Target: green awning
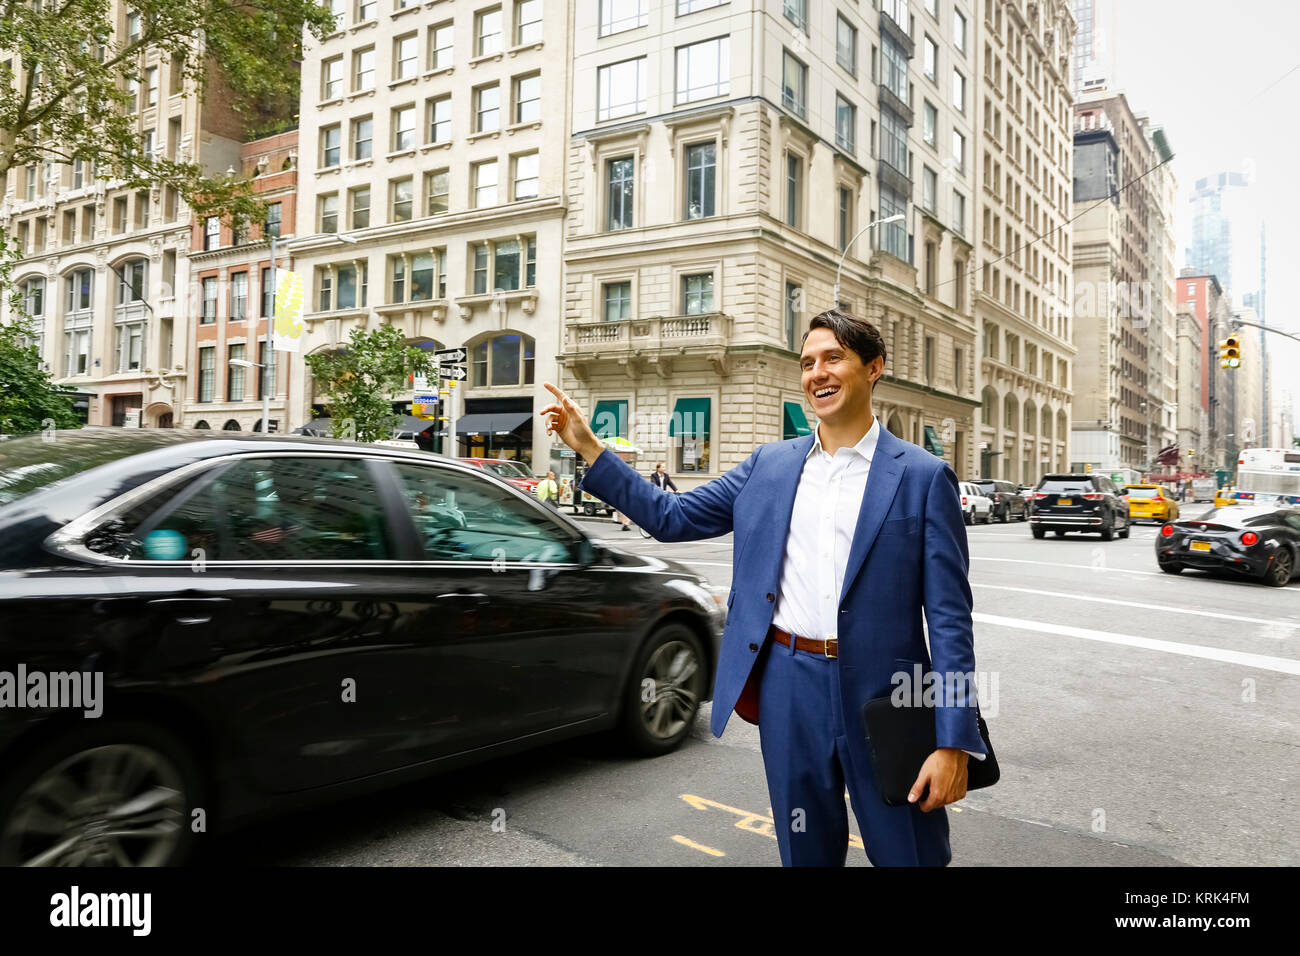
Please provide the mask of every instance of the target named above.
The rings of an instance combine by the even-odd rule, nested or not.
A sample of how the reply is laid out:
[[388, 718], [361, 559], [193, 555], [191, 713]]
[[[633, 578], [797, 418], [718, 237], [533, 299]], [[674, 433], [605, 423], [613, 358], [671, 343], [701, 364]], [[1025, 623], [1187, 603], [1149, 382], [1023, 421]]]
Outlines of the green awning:
[[709, 438], [710, 432], [710, 398], [683, 398], [676, 401], [669, 425], [669, 435], [675, 437]]
[[811, 434], [811, 429], [807, 421], [803, 408], [799, 403], [791, 402], [784, 402], [784, 430], [783, 439], [789, 439]]
[[936, 430], [931, 426], [925, 426], [925, 449], [937, 457], [942, 457], [944, 453], [944, 448]]
[[591, 426], [597, 437], [602, 439], [620, 437], [628, 438], [628, 402], [624, 400], [603, 400], [597, 402], [591, 421]]

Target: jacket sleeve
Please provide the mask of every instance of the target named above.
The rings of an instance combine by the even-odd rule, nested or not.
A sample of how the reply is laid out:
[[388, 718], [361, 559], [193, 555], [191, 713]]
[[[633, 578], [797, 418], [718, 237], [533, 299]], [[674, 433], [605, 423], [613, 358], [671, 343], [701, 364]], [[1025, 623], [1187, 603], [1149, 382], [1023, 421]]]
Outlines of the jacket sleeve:
[[924, 519], [924, 555], [923, 600], [930, 645], [933, 671], [942, 681], [936, 713], [937, 746], [955, 748], [982, 755], [988, 753], [978, 732], [972, 611], [973, 601], [968, 579], [969, 560], [967, 536], [961, 510], [957, 479], [951, 468], [944, 464], [933, 473], [927, 494]]
[[761, 449], [761, 445], [748, 459], [716, 479], [685, 494], [669, 495], [647, 482], [629, 465], [606, 448], [588, 469], [579, 487], [624, 514], [659, 541], [686, 541], [723, 535], [733, 530], [733, 504], [746, 483]]

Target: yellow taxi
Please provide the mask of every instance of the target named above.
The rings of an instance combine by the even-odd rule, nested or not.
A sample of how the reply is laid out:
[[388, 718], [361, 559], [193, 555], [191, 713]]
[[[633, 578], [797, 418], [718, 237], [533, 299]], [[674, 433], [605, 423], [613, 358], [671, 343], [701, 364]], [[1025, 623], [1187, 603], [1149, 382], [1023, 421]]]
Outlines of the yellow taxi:
[[1124, 494], [1128, 501], [1130, 521], [1152, 520], [1161, 523], [1177, 520], [1179, 516], [1179, 505], [1162, 486], [1154, 484], [1129, 484], [1124, 487]]
[[1215, 507], [1220, 507], [1237, 504], [1237, 494], [1229, 485], [1215, 491], [1214, 503]]

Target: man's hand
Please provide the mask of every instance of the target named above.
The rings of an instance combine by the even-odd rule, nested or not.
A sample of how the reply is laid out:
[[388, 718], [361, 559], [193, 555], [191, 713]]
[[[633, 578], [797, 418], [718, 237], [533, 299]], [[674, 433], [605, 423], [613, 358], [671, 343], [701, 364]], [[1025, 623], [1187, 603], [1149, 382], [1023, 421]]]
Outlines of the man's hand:
[[909, 803], [917, 803], [928, 788], [928, 793], [919, 808], [925, 813], [965, 798], [967, 787], [969, 754], [962, 750], [953, 748], [938, 748], [927, 758], [910, 790], [908, 798]]
[[546, 420], [548, 434], [558, 433], [561, 440], [587, 461], [588, 465], [593, 464], [605, 446], [596, 436], [588, 424], [586, 417], [576, 404], [560, 389], [551, 383], [545, 381], [543, 386], [556, 397], [557, 402], [547, 406], [538, 413]]

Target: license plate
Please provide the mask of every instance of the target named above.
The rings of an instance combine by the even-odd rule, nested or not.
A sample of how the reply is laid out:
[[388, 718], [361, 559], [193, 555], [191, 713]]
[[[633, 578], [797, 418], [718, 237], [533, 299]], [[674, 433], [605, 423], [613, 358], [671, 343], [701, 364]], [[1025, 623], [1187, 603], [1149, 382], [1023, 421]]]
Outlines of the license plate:
[[1197, 541], [1193, 541], [1189, 543], [1189, 550], [1205, 552], [1210, 552], [1212, 547], [1210, 542]]
[[1073, 500], [1069, 498], [1058, 498], [1056, 504], [1059, 506], [1069, 506], [1073, 505]]

